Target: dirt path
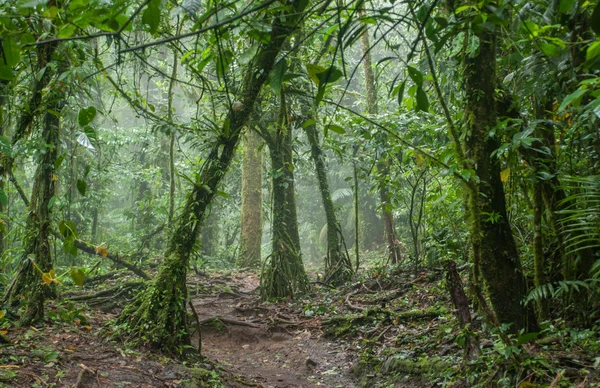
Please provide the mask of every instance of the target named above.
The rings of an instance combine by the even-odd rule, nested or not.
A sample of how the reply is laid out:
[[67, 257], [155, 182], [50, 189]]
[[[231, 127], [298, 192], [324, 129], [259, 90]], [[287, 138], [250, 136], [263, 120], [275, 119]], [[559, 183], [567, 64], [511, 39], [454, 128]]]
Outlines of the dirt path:
[[[268, 388], [296, 387], [300, 388], [315, 387], [355, 387], [356, 383], [349, 373], [354, 357], [352, 353], [346, 351], [344, 345], [323, 338], [319, 320], [305, 317], [302, 310], [289, 303], [284, 302], [270, 305], [261, 304], [255, 294], [259, 282], [253, 275], [232, 275], [231, 280], [216, 285], [219, 289], [210, 294], [200, 293], [192, 298], [195, 309], [201, 322], [216, 316], [223, 318], [225, 322], [214, 320], [204, 323], [202, 329], [202, 353], [231, 372], [241, 377], [239, 387], [247, 386], [244, 382], [261, 387]], [[207, 279], [195, 278], [195, 282], [215, 286], [215, 279]]]

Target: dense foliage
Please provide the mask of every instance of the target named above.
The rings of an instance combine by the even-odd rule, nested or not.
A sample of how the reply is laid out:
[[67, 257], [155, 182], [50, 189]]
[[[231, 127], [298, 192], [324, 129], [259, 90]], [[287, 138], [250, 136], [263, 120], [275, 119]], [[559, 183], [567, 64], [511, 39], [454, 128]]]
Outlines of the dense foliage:
[[[330, 1], [289, 0], [231, 1], [19, 0], [0, 3], [0, 289], [3, 293], [0, 326], [35, 324], [48, 318], [47, 301], [58, 300], [64, 289], [123, 267], [149, 283], [110, 325], [113, 338], [151, 346], [178, 356], [189, 354], [191, 343], [186, 280], [189, 270], [252, 268], [260, 273], [260, 297], [268, 301], [302, 298], [316, 284], [342, 288], [368, 274], [389, 279], [407, 271], [444, 271], [449, 297], [455, 309], [466, 360], [478, 359], [481, 333], [493, 334], [506, 352], [502, 384], [518, 384], [517, 368], [526, 355], [519, 346], [542, 333], [548, 336], [572, 327], [597, 334], [600, 306], [600, 5], [596, 0], [480, 1]], [[464, 271], [462, 280], [453, 277], [456, 265]], [[474, 364], [471, 377], [483, 373], [480, 364]], [[545, 375], [536, 381], [550, 383], [555, 376]], [[483, 384], [489, 376], [464, 381]]]

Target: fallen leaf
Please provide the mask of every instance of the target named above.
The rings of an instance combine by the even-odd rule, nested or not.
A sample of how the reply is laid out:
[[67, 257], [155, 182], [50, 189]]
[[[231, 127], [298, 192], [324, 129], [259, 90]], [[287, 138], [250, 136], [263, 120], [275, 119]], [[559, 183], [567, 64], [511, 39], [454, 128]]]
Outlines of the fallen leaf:
[[108, 249], [102, 246], [97, 246], [96, 249], [96, 254], [100, 255], [104, 258], [106, 258], [109, 252], [108, 253]]

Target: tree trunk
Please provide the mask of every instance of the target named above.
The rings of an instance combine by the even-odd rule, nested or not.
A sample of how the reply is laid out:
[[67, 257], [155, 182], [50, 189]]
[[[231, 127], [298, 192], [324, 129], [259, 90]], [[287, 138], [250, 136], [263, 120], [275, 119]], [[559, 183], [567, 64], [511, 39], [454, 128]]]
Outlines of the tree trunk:
[[[456, 263], [450, 260], [446, 262], [446, 287], [451, 297], [452, 302], [455, 308], [455, 314], [462, 330], [469, 329], [468, 326], [471, 323], [472, 319], [469, 308], [469, 300], [466, 296], [460, 276], [456, 268]], [[470, 360], [478, 358], [480, 354], [480, 350], [477, 338], [469, 333], [465, 333], [465, 353], [468, 359]]]
[[343, 243], [343, 237], [341, 228], [336, 216], [334, 203], [331, 197], [327, 174], [316, 126], [314, 123], [305, 127], [305, 131], [311, 148], [311, 155], [314, 163], [322, 201], [326, 215], [327, 229], [327, 252], [325, 264], [326, 281], [336, 284], [340, 284], [349, 279], [353, 272], [350, 259]]
[[[34, 178], [32, 193], [26, 227], [28, 231], [24, 243], [24, 257], [30, 259], [23, 262], [23, 267], [19, 270], [6, 298], [10, 306], [15, 307], [22, 303], [21, 296], [26, 304], [25, 312], [20, 318], [21, 325], [29, 325], [44, 318], [44, 304], [46, 297], [55, 297], [55, 291], [52, 283], [47, 284], [42, 281], [42, 273], [49, 274], [53, 268], [49, 237], [51, 229], [51, 210], [48, 205], [55, 192], [55, 163], [57, 159], [59, 142], [60, 120], [57, 114], [61, 111], [65, 98], [62, 90], [55, 88], [49, 98], [49, 103], [46, 109], [41, 137], [46, 148], [40, 153], [40, 157]], [[55, 48], [47, 45], [38, 47], [38, 60], [40, 69], [46, 67], [50, 62]]]
[[[4, 106], [7, 90], [8, 81], [0, 80], [0, 136], [5, 136]], [[7, 157], [2, 153], [0, 153], [0, 191], [6, 195], [7, 165]], [[0, 258], [4, 257], [5, 243], [4, 241], [5, 237], [6, 223], [2, 222], [0, 226]], [[0, 203], [0, 214], [4, 214], [5, 210], [4, 204]]]
[[124, 309], [118, 321], [128, 339], [146, 343], [172, 354], [181, 354], [185, 346], [190, 345], [190, 337], [187, 329], [186, 316], [186, 307], [187, 293], [186, 278], [190, 255], [193, 250], [197, 233], [204, 219], [207, 206], [211, 203], [217, 189], [233, 158], [241, 131], [253, 109], [256, 100], [274, 65], [283, 44], [296, 27], [298, 15], [304, 10], [299, 3], [295, 3], [288, 8], [283, 8], [283, 14], [274, 16], [269, 43], [263, 45], [248, 66], [239, 96], [240, 106], [230, 110], [225, 120], [220, 134], [201, 169], [199, 180], [192, 188], [177, 220], [166, 251], [165, 260], [151, 286], [138, 298]]
[[[543, 202], [542, 197], [542, 183], [536, 180], [533, 185], [533, 202], [534, 208], [533, 221], [534, 235], [533, 239], [534, 261], [534, 286], [539, 287], [546, 283], [545, 268], [543, 248], [542, 223]], [[548, 319], [547, 306], [545, 299], [540, 299], [537, 303], [538, 311], [538, 315], [541, 320]]]
[[[304, 293], [308, 288], [309, 284], [301, 256], [295, 196], [293, 168], [292, 127], [282, 118], [274, 133], [265, 136], [268, 145], [271, 159], [273, 196], [272, 233], [272, 251], [262, 272], [260, 290], [262, 298], [268, 300], [288, 297], [293, 298]], [[287, 109], [282, 95], [281, 118], [287, 117]]]
[[[389, 175], [389, 166], [384, 157], [378, 158], [377, 167], [379, 177], [378, 182], [378, 187], [382, 210], [382, 216], [384, 224], [384, 232], [386, 245], [388, 256], [388, 261], [394, 264], [399, 262], [400, 256], [400, 252], [395, 229], [395, 225], [390, 202], [390, 197], [386, 179]], [[364, 59], [363, 64], [365, 76], [365, 83], [367, 94], [367, 110], [369, 114], [377, 115], [378, 111], [376, 87], [372, 66], [372, 57], [370, 52], [369, 31], [366, 27], [361, 36], [362, 50]]]
[[479, 181], [471, 182], [471, 189], [469, 193], [470, 229], [475, 251], [480, 256], [474, 260], [480, 261], [480, 270], [486, 282], [492, 306], [500, 322], [512, 324], [511, 331], [516, 332], [521, 329], [537, 330], [537, 323], [532, 309], [523, 307], [521, 303], [527, 294], [526, 280], [522, 270], [516, 245], [507, 216], [504, 188], [500, 176], [500, 165], [498, 159], [491, 154], [499, 147], [497, 138], [489, 136], [490, 129], [495, 126], [497, 120], [494, 95], [496, 71], [495, 61], [496, 41], [494, 33], [483, 28], [478, 34], [479, 42], [479, 50], [477, 55], [469, 56], [465, 59], [465, 81], [466, 103], [465, 112], [467, 137], [465, 145], [465, 156], [473, 162], [472, 167], [476, 172]]
[[262, 232], [262, 176], [263, 164], [262, 139], [259, 134], [252, 130], [247, 130], [243, 145], [242, 168], [242, 195], [240, 248], [240, 252], [237, 261], [238, 268], [251, 268], [255, 269], [260, 266], [261, 258]]

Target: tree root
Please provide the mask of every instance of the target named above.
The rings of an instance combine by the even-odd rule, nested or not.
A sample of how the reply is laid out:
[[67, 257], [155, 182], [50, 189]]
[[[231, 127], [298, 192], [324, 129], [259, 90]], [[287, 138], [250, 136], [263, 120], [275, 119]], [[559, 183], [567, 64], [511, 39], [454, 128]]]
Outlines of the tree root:
[[[421, 310], [411, 310], [399, 313], [391, 310], [379, 308], [365, 309], [361, 315], [346, 315], [333, 317], [323, 322], [323, 326], [329, 326], [325, 333], [328, 335], [339, 336], [355, 331], [362, 325], [372, 322], [374, 317], [379, 316], [384, 316], [380, 319], [396, 323], [400, 321], [407, 321], [430, 318], [436, 318], [448, 311], [445, 307], [432, 307]], [[372, 334], [376, 331], [368, 331]]]
[[69, 296], [68, 299], [72, 301], [82, 302], [92, 307], [97, 307], [103, 310], [110, 310], [116, 307], [122, 307], [122, 304], [132, 297], [135, 291], [145, 286], [145, 282], [139, 281], [132, 281], [92, 293]]
[[219, 321], [225, 324], [244, 326], [255, 328], [261, 328], [261, 326], [254, 324], [249, 322], [236, 320], [229, 318], [218, 316], [212, 316], [214, 317], [203, 318], [205, 319], [198, 320], [198, 324], [201, 326], [215, 320]]

